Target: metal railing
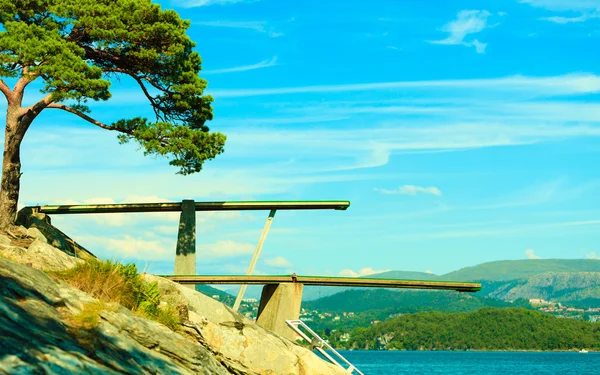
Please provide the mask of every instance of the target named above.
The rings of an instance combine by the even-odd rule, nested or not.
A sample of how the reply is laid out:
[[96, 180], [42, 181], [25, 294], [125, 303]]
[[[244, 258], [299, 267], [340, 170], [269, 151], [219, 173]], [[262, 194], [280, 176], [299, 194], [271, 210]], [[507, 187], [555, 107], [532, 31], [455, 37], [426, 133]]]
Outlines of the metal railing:
[[[344, 369], [351, 374], [356, 373], [360, 375], [365, 375], [360, 371], [323, 339], [303, 322], [298, 319], [296, 320], [286, 320], [286, 323], [301, 337], [309, 343], [310, 343], [312, 348], [317, 351], [333, 364]], [[326, 350], [330, 351], [335, 356], [348, 367], [346, 368], [343, 366], [329, 354]], [[304, 328], [306, 332], [302, 331], [300, 327]], [[312, 337], [310, 337], [305, 333], [309, 333]]]

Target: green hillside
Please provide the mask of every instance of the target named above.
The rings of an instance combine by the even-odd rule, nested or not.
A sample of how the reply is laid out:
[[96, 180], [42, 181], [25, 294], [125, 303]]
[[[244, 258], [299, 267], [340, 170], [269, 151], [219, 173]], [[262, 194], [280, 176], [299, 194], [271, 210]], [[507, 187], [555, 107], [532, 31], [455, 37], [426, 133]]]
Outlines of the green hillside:
[[474, 312], [449, 314], [445, 313], [431, 312], [404, 315], [364, 328], [358, 328], [352, 331], [348, 341], [340, 342], [339, 333], [332, 335], [329, 339], [337, 348], [379, 349], [438, 350], [570, 350], [583, 348], [600, 350], [600, 324], [568, 319], [560, 319], [546, 314], [524, 309], [503, 309], [485, 308]]
[[439, 276], [438, 280], [457, 281], [489, 280], [496, 281], [506, 281], [529, 277], [549, 272], [600, 272], [600, 260], [590, 259], [528, 259], [526, 260], [519, 260], [497, 261], [485, 263], [470, 267], [468, 267]]
[[[342, 287], [305, 286], [303, 293], [303, 301], [311, 301], [333, 295], [339, 293], [351, 290], [359, 290], [362, 288]], [[374, 278], [405, 279], [408, 280], [433, 280], [439, 276], [430, 273], [411, 271], [388, 271], [381, 273], [373, 274], [363, 277]]]
[[195, 289], [199, 292], [210, 297], [217, 296], [219, 301], [224, 303], [232, 307], [235, 301], [235, 297], [219, 289], [203, 284], [197, 284]]
[[430, 273], [413, 271], [399, 271], [390, 271], [369, 275], [364, 277], [373, 278], [383, 278], [396, 279], [417, 280], [434, 280], [440, 276]]
[[346, 291], [312, 301], [304, 301], [302, 307], [308, 310], [315, 310], [331, 312], [362, 312], [372, 310], [389, 310], [395, 313], [409, 313], [423, 311], [441, 311], [448, 312], [471, 311], [487, 306], [502, 307], [511, 307], [515, 305], [503, 301], [470, 294], [447, 291], [395, 291], [384, 289], [361, 289]]

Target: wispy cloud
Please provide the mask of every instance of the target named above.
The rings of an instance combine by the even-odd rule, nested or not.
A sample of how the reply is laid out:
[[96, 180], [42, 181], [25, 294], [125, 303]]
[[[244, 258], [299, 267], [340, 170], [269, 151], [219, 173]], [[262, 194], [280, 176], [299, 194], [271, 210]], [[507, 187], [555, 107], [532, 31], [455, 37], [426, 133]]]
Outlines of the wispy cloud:
[[600, 2], [597, 0], [520, 0], [521, 3], [529, 4], [533, 6], [543, 8], [554, 11], [579, 11], [596, 10], [600, 9]]
[[254, 2], [260, 0], [173, 0], [174, 4], [185, 8], [189, 8], [206, 6], [217, 5], [229, 5], [239, 3], [247, 3]]
[[350, 269], [345, 269], [339, 272], [340, 277], [341, 276], [351, 277], [355, 277], [366, 276], [385, 272], [390, 271], [389, 269], [381, 270], [376, 270], [372, 268], [368, 267], [361, 269], [357, 272]]
[[535, 254], [534, 250], [532, 249], [526, 249], [525, 251], [525, 255], [526, 255], [528, 259], [541, 259], [541, 257]]
[[396, 189], [388, 190], [387, 189], [375, 188], [375, 190], [383, 194], [393, 194], [412, 195], [416, 195], [419, 193], [441, 196], [442, 194], [439, 188], [435, 187], [424, 187], [412, 185], [405, 185]]
[[242, 97], [272, 95], [315, 93], [332, 93], [362, 91], [409, 89], [421, 90], [437, 89], [463, 89], [472, 90], [479, 89], [489, 91], [497, 91], [517, 93], [526, 92], [542, 96], [587, 94], [600, 92], [600, 76], [589, 73], [580, 73], [559, 76], [539, 77], [512, 76], [508, 77], [485, 79], [443, 80], [415, 81], [403, 81], [333, 85], [325, 85], [255, 89], [237, 89], [211, 90], [212, 95], [220, 97]]
[[217, 257], [215, 258], [227, 257], [231, 257], [243, 255], [252, 254], [255, 248], [254, 244], [246, 243], [242, 243], [236, 242], [229, 240], [225, 240], [221, 241], [217, 241], [216, 243], [208, 244], [199, 244], [197, 249], [197, 253], [200, 256]]
[[474, 47], [477, 53], [485, 53], [485, 51], [487, 44], [483, 43], [476, 39], [469, 40], [465, 40], [469, 34], [475, 34], [481, 32], [487, 27], [489, 27], [487, 20], [491, 13], [485, 10], [462, 10], [457, 15], [456, 20], [450, 22], [442, 27], [442, 31], [446, 32], [449, 34], [445, 39], [433, 41], [429, 41], [429, 43], [436, 44], [457, 45], [461, 45], [469, 47]]
[[593, 14], [585, 14], [575, 17], [554, 16], [552, 17], [543, 17], [539, 19], [559, 24], [563, 24], [574, 23], [584, 22], [590, 19], [596, 18], [600, 18], [600, 13], [597, 13]]
[[417, 241], [437, 239], [464, 238], [483, 237], [496, 237], [508, 235], [529, 235], [533, 232], [538, 231], [543, 231], [547, 234], [550, 229], [556, 232], [560, 229], [573, 229], [578, 228], [592, 230], [596, 231], [600, 224], [600, 220], [584, 220], [582, 221], [553, 222], [525, 225], [518, 225], [506, 227], [500, 227], [496, 226], [489, 229], [463, 230], [453, 231], [444, 231], [417, 233], [410, 233], [394, 235], [389, 236], [390, 238], [411, 241]]
[[558, 195], [560, 189], [564, 184], [564, 179], [560, 178], [555, 180], [544, 183], [536, 186], [532, 186], [522, 190], [508, 197], [504, 197], [500, 202], [496, 203], [471, 207], [470, 209], [480, 210], [497, 209], [529, 206], [548, 202]]
[[210, 74], [218, 74], [229, 73], [240, 72], [259, 69], [270, 67], [278, 65], [277, 62], [277, 56], [274, 56], [273, 58], [266, 60], [261, 61], [255, 64], [222, 69], [210, 70], [203, 71], [203, 73], [207, 75]]
[[[70, 230], [70, 233], [78, 243], [93, 251], [95, 255], [105, 258], [127, 259], [162, 260], [169, 260], [173, 259], [173, 254], [176, 244], [175, 239], [150, 239], [126, 234], [116, 238], [104, 236], [88, 236], [90, 235], [74, 236]], [[62, 226], [61, 229], [66, 230]]]
[[559, 24], [563, 24], [584, 22], [591, 19], [600, 18], [600, 1], [596, 0], [520, 0], [521, 3], [526, 3], [536, 7], [543, 8], [551, 11], [560, 12], [579, 12], [580, 16], [560, 16], [542, 17], [539, 19]]
[[195, 21], [192, 25], [197, 25], [215, 27], [231, 28], [246, 29], [253, 30], [257, 32], [264, 33], [271, 37], [279, 37], [285, 34], [281, 32], [276, 31], [271, 27], [270, 27], [266, 21]]
[[290, 267], [292, 266], [291, 262], [281, 256], [276, 256], [276, 257], [264, 260], [266, 261], [264, 262], [268, 265], [275, 267], [283, 268]]
[[600, 257], [595, 253], [597, 252], [592, 251], [588, 253], [586, 257], [588, 259], [600, 259]]

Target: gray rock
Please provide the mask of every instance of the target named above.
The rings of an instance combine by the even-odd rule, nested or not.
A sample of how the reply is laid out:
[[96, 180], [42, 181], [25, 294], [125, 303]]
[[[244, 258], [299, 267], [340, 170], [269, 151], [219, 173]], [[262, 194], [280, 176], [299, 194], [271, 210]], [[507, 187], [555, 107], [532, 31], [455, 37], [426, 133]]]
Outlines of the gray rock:
[[48, 243], [69, 255], [84, 259], [95, 258], [95, 256], [57, 228], [52, 225], [49, 216], [42, 213], [35, 212], [29, 207], [25, 207], [18, 212], [17, 217], [17, 224], [22, 225], [26, 235], [27, 233], [27, 229], [35, 228], [46, 238]]
[[39, 239], [35, 239], [27, 248], [17, 246], [5, 245], [0, 245], [0, 255], [22, 264], [28, 264], [36, 268], [47, 271], [62, 271], [71, 268], [84, 261], [70, 256]]
[[80, 313], [84, 303], [99, 303], [84, 293], [75, 289], [64, 283], [56, 283], [40, 270], [0, 258], [0, 336], [2, 340], [0, 347], [0, 373], [21, 374], [202, 374], [220, 375], [225, 374], [256, 375], [241, 365], [234, 371], [223, 365], [213, 353], [205, 347], [155, 322], [149, 321], [123, 308], [103, 310], [99, 313], [99, 323], [96, 327], [84, 329], [71, 322]]
[[162, 299], [180, 306], [184, 311], [188, 311], [188, 321], [184, 326], [188, 335], [195, 337], [197, 341], [205, 345], [212, 351], [220, 354], [233, 362], [237, 362], [259, 374], [298, 375], [349, 375], [345, 370], [329, 364], [310, 351], [257, 325], [253, 321], [234, 311], [226, 305], [187, 287], [153, 275], [144, 275], [147, 282], [157, 281]]
[[46, 243], [48, 243], [48, 241], [41, 231], [37, 228], [33, 227], [27, 229], [27, 235], [34, 238]]

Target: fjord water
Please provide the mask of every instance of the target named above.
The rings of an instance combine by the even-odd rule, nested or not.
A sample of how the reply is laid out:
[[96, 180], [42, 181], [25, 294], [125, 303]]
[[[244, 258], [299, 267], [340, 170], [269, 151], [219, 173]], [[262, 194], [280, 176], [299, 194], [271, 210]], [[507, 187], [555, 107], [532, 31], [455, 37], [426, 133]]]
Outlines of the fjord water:
[[452, 375], [480, 374], [491, 375], [517, 375], [524, 374], [528, 375], [545, 374], [572, 374], [583, 375], [600, 374], [600, 353], [594, 353], [580, 354], [576, 352], [463, 352], [426, 351], [338, 351], [365, 375], [439, 374]]

